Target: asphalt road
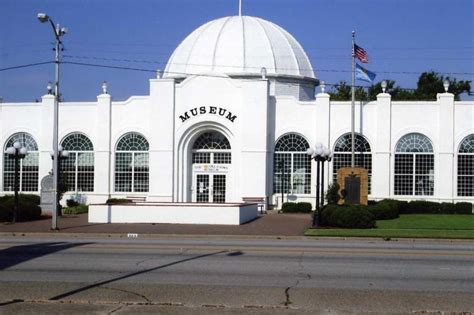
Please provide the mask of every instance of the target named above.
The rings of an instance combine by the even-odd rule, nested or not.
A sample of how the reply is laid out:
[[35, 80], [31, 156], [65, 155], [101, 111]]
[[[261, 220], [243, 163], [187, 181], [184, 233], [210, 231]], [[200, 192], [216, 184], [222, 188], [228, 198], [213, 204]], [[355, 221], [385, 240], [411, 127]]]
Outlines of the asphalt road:
[[197, 239], [81, 238], [0, 237], [0, 314], [33, 313], [97, 313], [230, 314], [283, 314], [392, 313], [463, 312], [474, 312], [474, 243], [469, 241], [401, 240], [397, 241], [367, 240], [293, 239], [263, 239], [249, 240], [205, 238]]

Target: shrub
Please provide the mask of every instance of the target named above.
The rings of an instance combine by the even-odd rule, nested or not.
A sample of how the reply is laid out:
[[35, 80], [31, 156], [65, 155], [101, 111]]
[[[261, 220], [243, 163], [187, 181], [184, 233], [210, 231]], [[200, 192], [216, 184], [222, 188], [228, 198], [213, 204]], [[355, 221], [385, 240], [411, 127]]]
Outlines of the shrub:
[[368, 210], [366, 206], [358, 205], [341, 206], [333, 205], [328, 205], [323, 208], [321, 215], [321, 222], [323, 226], [329, 226], [347, 228], [371, 228], [375, 227], [375, 219], [373, 214]]
[[77, 201], [73, 199], [69, 199], [67, 200], [66, 201], [67, 207], [75, 207], [79, 205], [79, 201], [78, 203]]
[[338, 183], [337, 182], [333, 182], [328, 188], [326, 194], [326, 199], [329, 205], [330, 204], [337, 204], [340, 199], [339, 191], [340, 187]]
[[106, 204], [117, 204], [128, 203], [132, 203], [132, 201], [128, 199], [122, 198], [109, 198], [108, 200], [107, 198]]
[[300, 202], [297, 204], [298, 212], [303, 213], [310, 213], [312, 210], [312, 204], [308, 202]]
[[440, 204], [436, 202], [417, 200], [413, 201], [411, 201], [406, 205], [407, 206], [402, 208], [403, 210], [399, 213], [404, 214], [435, 214], [440, 213]]
[[472, 214], [472, 204], [467, 202], [455, 203], [457, 204], [445, 202], [441, 203], [426, 201], [411, 201], [404, 204], [400, 202], [399, 210], [400, 214]]
[[80, 204], [76, 206], [65, 208], [64, 211], [63, 210], [64, 214], [75, 215], [84, 213], [88, 213], [88, 207], [89, 206]]
[[311, 203], [307, 202], [301, 202], [297, 203], [291, 202], [286, 202], [282, 204], [282, 209], [281, 209], [283, 213], [308, 213], [312, 211], [312, 207]]
[[376, 221], [377, 220], [383, 220], [394, 219], [399, 217], [399, 211], [400, 205], [398, 201], [389, 199], [385, 199], [373, 205], [368, 206], [368, 210], [374, 215]]
[[[28, 194], [19, 194], [19, 204], [17, 221], [23, 221], [36, 220], [41, 217], [41, 209], [39, 206], [39, 196]], [[0, 197], [0, 221], [10, 221], [13, 219], [13, 215], [15, 202], [13, 195], [9, 195]]]
[[468, 202], [459, 202], [455, 204], [454, 205], [456, 214], [473, 214], [473, 204]]

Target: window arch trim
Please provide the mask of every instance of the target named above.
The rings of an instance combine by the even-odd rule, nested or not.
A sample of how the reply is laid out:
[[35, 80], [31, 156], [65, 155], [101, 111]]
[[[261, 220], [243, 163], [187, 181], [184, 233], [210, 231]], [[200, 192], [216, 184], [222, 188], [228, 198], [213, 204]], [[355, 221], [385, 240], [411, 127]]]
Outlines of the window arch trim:
[[[275, 143], [274, 148], [274, 152], [306, 152], [310, 147], [308, 140], [304, 136], [299, 133], [293, 132], [290, 132], [283, 134], [279, 137]], [[281, 150], [279, 149], [279, 145], [285, 145], [282, 143], [285, 139], [286, 141], [285, 137], [293, 137], [298, 140], [299, 144], [298, 142], [296, 145], [301, 147], [298, 147], [292, 148], [288, 150]], [[304, 148], [300, 146], [303, 144]]]
[[472, 134], [470, 134], [463, 138], [460, 143], [457, 152], [459, 154], [474, 154], [474, 133]]
[[[39, 149], [36, 141], [33, 136], [29, 133], [20, 131], [21, 132], [16, 132], [9, 136], [5, 142], [4, 145], [4, 152], [8, 147], [13, 146], [14, 141], [18, 141], [22, 144], [21, 145], [27, 148], [28, 152], [34, 152], [39, 151]], [[17, 136], [22, 136], [27, 138], [20, 139], [13, 139]]]
[[[352, 151], [351, 144], [351, 133], [346, 133], [338, 137], [334, 143], [333, 150], [334, 153], [339, 153], [350, 152]], [[370, 143], [367, 138], [363, 135], [359, 133], [355, 133], [355, 152], [364, 152], [371, 153], [371, 147]], [[347, 141], [347, 143], [342, 143], [343, 141]], [[338, 149], [338, 144], [340, 146]], [[342, 147], [345, 146], [346, 148]]]
[[204, 132], [197, 136], [193, 142], [191, 149], [193, 151], [197, 151], [226, 150], [231, 150], [231, 145], [228, 139], [225, 134], [224, 134], [219, 131], [213, 130], [209, 130]]
[[[85, 134], [81, 132], [72, 132], [63, 137], [63, 138], [60, 142], [60, 143], [64, 150], [71, 151], [94, 151], [94, 146], [92, 141], [90, 137], [89, 137]], [[65, 141], [70, 139], [71, 137], [75, 137], [75, 138], [79, 137], [83, 137], [83, 140], [86, 140], [88, 148], [84, 149], [84, 148], [77, 147], [73, 147], [71, 148], [65, 145], [64, 143]], [[70, 141], [75, 141], [76, 139], [72, 140]]]
[[[133, 132], [128, 132], [122, 135], [117, 141], [115, 147], [115, 152], [125, 152], [138, 151], [142, 151], [144, 152], [149, 151], [149, 143], [146, 137], [140, 133], [132, 131]], [[138, 145], [125, 149], [119, 147], [123, 144], [122, 141], [126, 141], [128, 137], [132, 137], [131, 141], [139, 139], [142, 142], [138, 144], [134, 144], [134, 145]]]
[[[399, 138], [396, 144], [395, 149], [395, 153], [419, 153], [423, 154], [424, 153], [433, 154], [434, 152], [433, 145], [431, 139], [427, 136], [421, 133], [417, 132], [411, 132], [413, 133], [408, 133]], [[417, 137], [416, 141], [419, 143], [413, 143], [414, 142], [409, 143], [407, 142], [415, 140], [415, 137]], [[419, 145], [422, 147], [415, 147], [415, 145]], [[420, 143], [421, 139], [422, 143]], [[421, 146], [425, 146], [424, 148]]]

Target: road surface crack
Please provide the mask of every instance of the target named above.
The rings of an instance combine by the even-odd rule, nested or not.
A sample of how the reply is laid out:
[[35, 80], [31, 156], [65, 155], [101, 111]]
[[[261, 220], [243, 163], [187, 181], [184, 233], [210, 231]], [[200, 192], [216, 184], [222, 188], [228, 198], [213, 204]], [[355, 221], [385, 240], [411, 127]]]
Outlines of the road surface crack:
[[298, 286], [300, 282], [300, 277], [302, 277], [310, 279], [312, 275], [302, 272], [304, 271], [303, 260], [304, 251], [302, 251], [300, 257], [299, 255], [298, 264], [298, 268], [296, 276], [297, 276], [295, 284], [288, 286], [285, 290], [285, 295], [286, 299], [284, 303], [282, 303], [286, 306], [288, 306], [293, 303], [290, 298], [290, 290], [293, 288]]
[[123, 308], [125, 305], [120, 305], [120, 306], [109, 312], [108, 314], [111, 314], [116, 312]]
[[145, 296], [145, 295], [131, 291], [115, 288], [108, 287], [104, 286], [101, 286], [101, 288], [122, 292], [134, 295], [144, 299], [147, 303], [152, 303], [152, 301]]

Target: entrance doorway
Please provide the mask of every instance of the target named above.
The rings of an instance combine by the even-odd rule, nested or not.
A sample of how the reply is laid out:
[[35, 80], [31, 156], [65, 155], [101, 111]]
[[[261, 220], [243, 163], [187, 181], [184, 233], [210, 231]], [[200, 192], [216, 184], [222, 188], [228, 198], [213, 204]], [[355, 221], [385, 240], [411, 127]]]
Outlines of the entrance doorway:
[[192, 201], [195, 202], [225, 203], [228, 199], [228, 178], [231, 172], [231, 149], [230, 144], [225, 136], [218, 132], [213, 131], [211, 132], [206, 132], [197, 138], [193, 146], [192, 153]]
[[204, 202], [221, 203], [225, 203], [226, 199], [226, 175], [216, 174], [196, 174], [195, 176], [196, 186], [196, 202]]

